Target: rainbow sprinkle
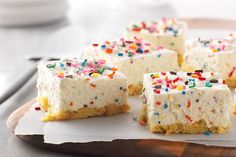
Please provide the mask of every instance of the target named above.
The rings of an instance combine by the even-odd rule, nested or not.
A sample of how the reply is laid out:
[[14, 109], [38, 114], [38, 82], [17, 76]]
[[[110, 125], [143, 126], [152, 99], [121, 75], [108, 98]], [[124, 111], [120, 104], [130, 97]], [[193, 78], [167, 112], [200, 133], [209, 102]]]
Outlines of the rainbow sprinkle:
[[224, 39], [204, 39], [198, 38], [198, 41], [197, 42], [201, 44], [201, 46], [209, 48], [212, 52], [212, 53], [225, 52], [223, 51], [228, 50], [232, 49], [232, 44], [229, 43], [231, 43], [230, 40]]
[[[53, 70], [58, 78], [62, 79], [66, 78], [67, 79], [73, 79], [84, 78], [85, 80], [89, 80], [93, 78], [103, 77], [107, 77], [111, 79], [116, 75], [117, 68], [112, 66], [108, 66], [106, 65], [106, 61], [101, 59], [99, 60], [89, 61], [86, 59], [82, 60], [78, 59], [63, 59], [65, 60], [57, 61], [50, 61], [52, 62], [48, 64], [45, 66], [49, 69]], [[96, 85], [90, 85], [94, 87]]]
[[[111, 41], [106, 41], [100, 45], [98, 44], [92, 44], [92, 46], [96, 48], [100, 48], [101, 52], [102, 52], [109, 55], [114, 55], [120, 57], [129, 57], [132, 64], [133, 62], [133, 58], [138, 55], [146, 54], [150, 54], [151, 53], [155, 50], [155, 51], [159, 51], [165, 48], [163, 46], [159, 46], [154, 49], [150, 43], [134, 37], [132, 40], [125, 40], [124, 38], [120, 38], [120, 40], [109, 42]], [[157, 57], [159, 58], [162, 56], [159, 53]]]
[[186, 95], [186, 90], [193, 88], [200, 87], [204, 87], [211, 88], [215, 85], [220, 84], [224, 84], [224, 80], [220, 80], [216, 79], [215, 74], [216, 73], [209, 73], [209, 79], [206, 78], [208, 78], [204, 73], [203, 75], [203, 70], [197, 70], [194, 72], [189, 73], [179, 72], [173, 72], [175, 71], [166, 72], [154, 73], [150, 74], [150, 79], [151, 77], [152, 82], [151, 82], [154, 93], [158, 94], [162, 94], [164, 91], [167, 92], [174, 90], [179, 91], [183, 94], [181, 95]]
[[185, 28], [184, 24], [176, 19], [172, 18], [168, 18], [164, 17], [162, 19], [158, 21], [146, 22], [143, 21], [138, 23], [132, 24], [127, 28], [130, 32], [131, 31], [135, 33], [142, 32], [147, 32], [153, 34], [155, 34], [158, 38], [160, 34], [171, 34], [175, 37], [179, 35]]

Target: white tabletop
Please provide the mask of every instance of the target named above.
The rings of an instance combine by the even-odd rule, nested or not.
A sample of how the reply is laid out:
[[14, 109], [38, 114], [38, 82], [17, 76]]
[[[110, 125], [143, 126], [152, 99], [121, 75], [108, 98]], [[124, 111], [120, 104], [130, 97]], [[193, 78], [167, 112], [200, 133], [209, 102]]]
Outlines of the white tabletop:
[[[111, 1], [107, 0], [70, 0], [71, 9], [68, 14], [68, 18], [57, 22], [40, 26], [16, 28], [0, 28], [0, 94], [6, 90], [14, 81], [22, 77], [30, 67], [35, 65], [30, 63], [25, 59], [26, 55], [47, 56], [54, 56], [67, 54], [78, 55], [84, 45], [101, 40], [119, 38], [123, 33], [126, 25], [132, 20], [154, 20], [163, 16], [172, 17], [202, 17], [221, 18], [236, 19], [236, 0], [169, 0], [167, 4], [160, 7], [156, 6], [157, 0], [149, 0], [153, 5], [142, 3], [146, 0], [115, 0]], [[14, 95], [0, 106], [0, 133], [1, 137], [0, 144], [0, 156], [6, 157], [11, 156], [22, 156], [26, 157], [31, 156], [65, 156], [60, 154], [39, 149], [29, 145], [23, 142], [7, 131], [6, 120], [9, 114], [20, 105], [26, 102], [36, 96], [36, 92], [35, 85], [37, 76], [34, 76]]]

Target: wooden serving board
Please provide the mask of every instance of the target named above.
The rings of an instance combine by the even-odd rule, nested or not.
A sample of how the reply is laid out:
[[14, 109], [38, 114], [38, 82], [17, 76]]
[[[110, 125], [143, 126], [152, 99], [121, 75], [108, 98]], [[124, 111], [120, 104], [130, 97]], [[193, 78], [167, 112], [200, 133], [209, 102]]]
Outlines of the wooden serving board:
[[224, 19], [205, 18], [182, 18], [180, 19], [186, 22], [187, 22], [189, 28], [194, 29], [216, 29], [232, 30], [236, 31], [236, 20]]
[[[128, 157], [135, 156], [140, 157], [147, 156], [151, 157], [164, 156], [168, 157], [172, 156], [181, 157], [189, 156], [194, 157], [204, 156], [215, 157], [236, 157], [236, 148], [217, 147], [211, 146], [207, 146], [196, 144], [180, 142], [172, 142], [160, 140], [116, 140], [112, 142], [102, 142], [80, 143], [67, 143], [58, 145], [50, 144], [44, 144], [42, 135], [28, 135], [26, 136], [16, 136], [23, 140], [38, 147], [41, 147], [48, 150], [57, 151], [65, 153], [69, 153], [79, 155], [99, 156], [116, 157]], [[189, 28], [219, 29], [223, 29], [236, 30], [236, 20], [214, 19], [192, 18], [181, 18], [188, 23]], [[15, 129], [17, 125], [19, 120], [35, 101], [35, 98], [19, 108], [10, 115], [7, 122], [8, 127], [13, 134]]]
[[[58, 151], [63, 153], [67, 153], [79, 155], [91, 155], [113, 157], [128, 157], [135, 156], [140, 157], [147, 156], [151, 157], [164, 156], [169, 157], [173, 156], [180, 157], [189, 157], [187, 156], [196, 157], [202, 156], [221, 157], [236, 157], [236, 148], [216, 147], [211, 146], [207, 146], [196, 144], [180, 142], [174, 142], [159, 140], [117, 140], [110, 142], [101, 142], [79, 143], [68, 143], [57, 145], [51, 144], [47, 144], [43, 142], [43, 135], [29, 135], [25, 136], [20, 136], [16, 136], [23, 140], [38, 147], [54, 151]], [[35, 101], [34, 99], [23, 105], [13, 112], [9, 117], [7, 121], [7, 126], [13, 134], [19, 120]]]

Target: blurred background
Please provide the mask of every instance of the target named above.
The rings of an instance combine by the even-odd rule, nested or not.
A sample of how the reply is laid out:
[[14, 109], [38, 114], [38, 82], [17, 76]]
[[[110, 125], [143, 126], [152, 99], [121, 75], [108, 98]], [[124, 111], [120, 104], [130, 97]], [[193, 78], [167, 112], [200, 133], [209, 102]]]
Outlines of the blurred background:
[[[9, 114], [22, 104], [36, 96], [36, 91], [35, 87], [36, 81], [36, 75], [34, 75], [36, 71], [37, 60], [43, 58], [45, 59], [56, 58], [63, 56], [80, 56], [83, 47], [88, 44], [105, 40], [115, 39], [122, 36], [126, 27], [130, 21], [138, 21], [145, 20], [152, 21], [164, 17], [190, 18], [206, 18], [236, 20], [236, 0], [0, 0], [0, 98], [10, 98], [0, 102], [0, 133], [1, 137], [0, 144], [0, 156], [58, 156], [60, 155], [40, 150], [24, 144], [9, 132], [6, 127], [6, 120]], [[210, 30], [210, 34], [208, 30], [197, 30], [191, 29], [189, 32], [191, 37], [197, 37], [201, 35], [217, 37], [236, 30], [236, 26], [232, 26], [233, 30]], [[20, 91], [15, 90], [20, 88]]]
[[152, 21], [164, 17], [192, 18], [194, 17], [201, 18], [236, 19], [236, 5], [235, 0], [145, 0], [58, 0], [0, 0], [0, 89], [0, 97], [13, 86], [22, 85], [35, 71], [35, 63], [28, 60], [33, 59], [67, 56], [75, 56], [79, 57], [83, 47], [88, 44], [96, 42], [118, 38], [122, 36], [126, 27], [130, 21], [138, 21], [143, 20]]

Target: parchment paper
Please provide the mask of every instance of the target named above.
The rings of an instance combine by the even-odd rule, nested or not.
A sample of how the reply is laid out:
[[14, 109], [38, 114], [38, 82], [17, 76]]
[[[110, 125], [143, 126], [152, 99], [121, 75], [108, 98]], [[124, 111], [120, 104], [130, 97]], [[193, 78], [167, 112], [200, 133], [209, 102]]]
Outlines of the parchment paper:
[[172, 141], [184, 141], [193, 143], [197, 143], [207, 145], [221, 146], [232, 147], [236, 147], [236, 116], [232, 116], [232, 127], [228, 133], [224, 134], [209, 134], [211, 135], [197, 134], [192, 135], [186, 134], [168, 135], [158, 134], [154, 134], [149, 131], [146, 127], [139, 124], [137, 120], [142, 106], [142, 100], [138, 97], [129, 97], [129, 103], [133, 109], [128, 113], [114, 116], [104, 117], [96, 117], [84, 119], [68, 121], [63, 121], [49, 122], [45, 123], [40, 120], [43, 114], [43, 111], [36, 111], [34, 108], [36, 104], [33, 105], [31, 109], [22, 117], [15, 131], [15, 135], [44, 135], [44, 143], [60, 144], [68, 142], [75, 142], [82, 143], [98, 141], [110, 141], [118, 139], [158, 139]]

